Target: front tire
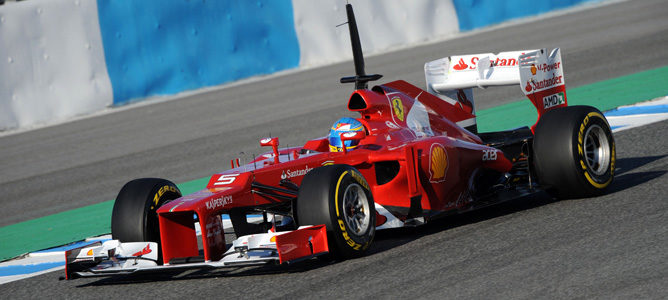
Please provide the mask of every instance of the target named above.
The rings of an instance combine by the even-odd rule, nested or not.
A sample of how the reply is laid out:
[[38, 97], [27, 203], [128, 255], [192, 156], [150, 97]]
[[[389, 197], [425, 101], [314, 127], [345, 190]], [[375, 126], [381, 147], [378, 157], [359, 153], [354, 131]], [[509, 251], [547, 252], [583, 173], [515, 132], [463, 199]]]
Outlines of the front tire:
[[315, 225], [326, 224], [330, 251], [335, 257], [344, 259], [358, 257], [365, 253], [372, 241], [375, 234], [375, 210], [373, 198], [368, 184], [359, 171], [349, 165], [332, 165], [318, 168], [311, 171], [305, 176], [299, 189], [297, 209], [297, 218], [300, 225]]
[[533, 143], [534, 157], [533, 161], [539, 182], [548, 192], [560, 198], [577, 198], [601, 195], [613, 180], [615, 167], [615, 143], [609, 124], [601, 112], [592, 106], [572, 106], [551, 110], [542, 116], [535, 129], [535, 135]]
[[125, 184], [119, 193], [116, 199], [113, 207], [111, 224], [112, 238], [125, 242], [142, 242], [147, 241], [160, 243], [160, 236], [157, 209], [164, 204], [174, 199], [181, 197], [181, 192], [175, 184], [168, 180], [155, 178], [144, 178], [133, 180]]

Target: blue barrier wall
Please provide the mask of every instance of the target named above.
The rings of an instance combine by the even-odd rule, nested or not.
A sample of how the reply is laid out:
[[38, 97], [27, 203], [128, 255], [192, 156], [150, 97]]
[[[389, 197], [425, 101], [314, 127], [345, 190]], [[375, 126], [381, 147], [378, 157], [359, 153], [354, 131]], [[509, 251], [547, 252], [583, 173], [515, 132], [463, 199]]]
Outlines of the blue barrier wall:
[[500, 23], [509, 20], [517, 18], [536, 15], [554, 10], [569, 7], [584, 2], [592, 2], [592, 0], [552, 0], [548, 1], [538, 0], [453, 0], [459, 22], [459, 27], [461, 31], [470, 30]]
[[299, 45], [294, 26], [292, 0], [216, 1], [192, 0], [157, 0], [123, 1], [98, 0], [98, 11], [107, 67], [113, 90], [115, 104], [127, 103], [133, 99], [154, 95], [174, 94], [186, 90], [215, 85], [256, 75], [272, 73], [299, 66]]

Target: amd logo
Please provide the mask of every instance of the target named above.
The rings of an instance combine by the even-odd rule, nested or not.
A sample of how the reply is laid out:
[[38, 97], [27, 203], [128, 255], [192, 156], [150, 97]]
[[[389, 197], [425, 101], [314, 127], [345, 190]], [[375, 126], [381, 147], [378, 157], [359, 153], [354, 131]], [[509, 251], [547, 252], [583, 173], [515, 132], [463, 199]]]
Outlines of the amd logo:
[[565, 103], [564, 96], [564, 92], [559, 92], [561, 93], [554, 94], [544, 97], [543, 98], [544, 109], [546, 109], [554, 107]]

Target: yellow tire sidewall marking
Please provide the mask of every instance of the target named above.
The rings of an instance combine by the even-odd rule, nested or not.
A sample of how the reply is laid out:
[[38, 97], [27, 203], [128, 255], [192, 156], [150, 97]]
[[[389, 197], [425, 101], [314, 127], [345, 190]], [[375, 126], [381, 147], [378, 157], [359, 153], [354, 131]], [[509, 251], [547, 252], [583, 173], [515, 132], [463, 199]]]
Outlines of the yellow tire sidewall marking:
[[338, 202], [338, 196], [340, 185], [343, 179], [348, 172], [349, 171], [344, 171], [340, 176], [337, 182], [336, 188], [335, 191], [335, 206], [337, 218], [340, 217], [339, 207]]
[[154, 196], [152, 203], [151, 209], [153, 209], [159, 204], [160, 200], [165, 193], [169, 191], [174, 193], [179, 194], [179, 192], [176, 187], [168, 185], [164, 185], [166, 186], [163, 186], [158, 190]]
[[611, 141], [612, 145], [611, 153], [610, 172], [610, 177], [605, 183], [599, 183], [595, 182], [587, 170], [583, 157], [584, 155], [582, 150], [583, 148], [584, 130], [589, 122], [591, 118], [595, 117], [600, 119], [607, 124], [607, 122], [601, 114], [597, 112], [590, 112], [584, 119], [581, 124], [578, 134], [578, 155], [580, 159], [580, 164], [583, 169], [583, 173], [588, 182], [593, 186], [598, 189], [602, 189], [608, 186], [612, 180], [613, 176], [615, 161], [615, 148], [614, 141]]
[[[364, 246], [356, 242], [351, 238], [347, 232], [345, 225], [344, 220], [342, 220], [340, 216], [340, 212], [338, 202], [339, 198], [338, 196], [341, 183], [344, 178], [349, 172], [349, 171], [344, 171], [340, 176], [337, 182], [335, 192], [335, 206], [338, 226], [341, 231], [341, 233], [347, 244], [355, 250], [365, 249], [368, 247], [368, 243]], [[358, 174], [356, 174], [352, 171], [350, 171], [352, 177], [359, 182], [359, 179], [354, 175], [361, 176]], [[368, 187], [368, 183], [367, 185], [365, 181], [364, 182], [360, 182], [363, 186]]]

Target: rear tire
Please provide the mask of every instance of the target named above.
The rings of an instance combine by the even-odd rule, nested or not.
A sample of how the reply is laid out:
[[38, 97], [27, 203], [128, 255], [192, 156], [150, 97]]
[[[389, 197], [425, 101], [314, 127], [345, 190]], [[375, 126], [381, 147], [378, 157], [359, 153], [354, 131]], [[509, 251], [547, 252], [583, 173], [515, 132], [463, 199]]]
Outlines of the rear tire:
[[586, 106], [572, 106], [551, 110], [542, 116], [535, 129], [535, 136], [533, 142], [533, 162], [540, 185], [553, 195], [560, 198], [576, 198], [593, 196], [602, 194], [613, 180], [615, 167], [615, 143], [609, 124], [601, 112], [594, 107]]
[[375, 233], [375, 219], [376, 215], [373, 198], [368, 184], [359, 171], [349, 165], [332, 165], [314, 169], [305, 176], [299, 189], [297, 211], [299, 225], [315, 225], [326, 224], [330, 253], [336, 258], [344, 259], [358, 257], [364, 254], [373, 240]]
[[175, 184], [168, 180], [155, 178], [143, 178], [133, 180], [125, 184], [119, 193], [115, 201], [112, 213], [111, 229], [112, 233], [112, 238], [125, 242], [140, 242], [147, 241], [160, 243], [160, 236], [157, 209], [164, 204], [174, 199], [181, 197], [181, 192]]

